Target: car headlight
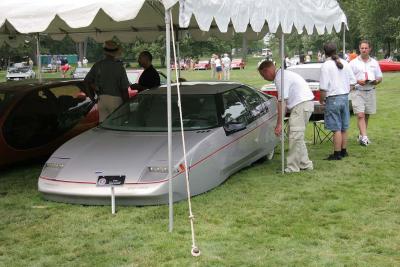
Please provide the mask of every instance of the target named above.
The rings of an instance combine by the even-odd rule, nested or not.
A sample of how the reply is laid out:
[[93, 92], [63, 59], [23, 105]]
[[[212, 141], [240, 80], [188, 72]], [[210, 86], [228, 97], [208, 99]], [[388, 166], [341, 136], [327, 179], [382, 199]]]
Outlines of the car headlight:
[[[168, 173], [168, 167], [164, 166], [149, 166], [148, 169], [149, 172], [158, 173]], [[172, 173], [177, 173], [184, 172], [185, 168], [184, 169], [184, 164], [180, 164], [177, 168], [173, 169]]]
[[148, 168], [149, 172], [165, 173], [168, 173], [168, 167], [162, 166], [149, 166]]

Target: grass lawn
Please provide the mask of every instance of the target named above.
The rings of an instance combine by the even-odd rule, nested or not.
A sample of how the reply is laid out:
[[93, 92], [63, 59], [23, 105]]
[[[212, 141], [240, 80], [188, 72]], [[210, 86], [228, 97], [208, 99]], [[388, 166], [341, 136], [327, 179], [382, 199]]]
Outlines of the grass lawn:
[[[190, 226], [188, 218], [187, 203], [183, 201], [175, 204], [175, 227], [173, 233], [168, 233], [168, 206], [132, 207], [117, 207], [117, 215], [111, 216], [110, 206], [81, 206], [44, 201], [37, 191], [37, 180], [43, 163], [32, 163], [0, 171], [0, 266], [400, 266], [400, 175], [398, 170], [400, 161], [400, 118], [399, 114], [400, 92], [400, 73], [384, 74], [384, 81], [377, 90], [378, 112], [370, 121], [369, 136], [373, 143], [367, 147], [361, 147], [356, 142], [357, 131], [354, 116], [352, 117], [348, 150], [350, 157], [336, 163], [323, 160], [332, 150], [332, 143], [312, 144], [312, 123], [308, 127], [307, 135], [310, 158], [314, 161], [314, 171], [283, 175], [277, 172], [280, 168], [280, 154], [276, 155], [272, 161], [259, 163], [232, 176], [223, 184], [207, 193], [192, 198], [197, 243], [203, 255], [195, 259], [190, 255], [191, 243]], [[245, 70], [234, 70], [231, 75], [232, 79], [258, 87], [265, 83], [256, 72], [256, 61], [252, 60]], [[182, 76], [189, 80], [202, 80], [210, 78], [210, 71], [185, 71]]]

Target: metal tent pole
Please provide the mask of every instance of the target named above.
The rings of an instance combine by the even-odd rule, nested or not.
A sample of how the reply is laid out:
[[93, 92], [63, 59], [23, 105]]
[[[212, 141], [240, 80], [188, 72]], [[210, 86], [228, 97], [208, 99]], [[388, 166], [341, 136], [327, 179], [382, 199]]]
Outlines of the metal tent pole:
[[345, 47], [345, 35], [346, 27], [344, 22], [343, 25], [343, 56], [345, 59], [345, 52], [346, 54]]
[[170, 31], [170, 25], [171, 21], [170, 14], [170, 10], [166, 10], [165, 14], [166, 32], [166, 53], [167, 75], [167, 107], [168, 129], [168, 162], [169, 196], [169, 232], [172, 232], [173, 228], [173, 200], [172, 179], [172, 114], [171, 91], [171, 76], [170, 53], [170, 38], [171, 40]]
[[41, 63], [40, 46], [40, 40], [39, 33], [36, 34], [36, 39], [37, 61], [38, 71], [38, 75], [39, 83], [42, 83], [42, 78], [41, 67]]
[[281, 99], [281, 110], [282, 108], [281, 117], [282, 132], [281, 135], [281, 170], [283, 175], [284, 173], [285, 164], [284, 145], [284, 140], [285, 136], [284, 129], [284, 120], [286, 113], [286, 109], [284, 98], [284, 63], [285, 59], [284, 52], [284, 34], [282, 31], [281, 38], [281, 93], [280, 91]]

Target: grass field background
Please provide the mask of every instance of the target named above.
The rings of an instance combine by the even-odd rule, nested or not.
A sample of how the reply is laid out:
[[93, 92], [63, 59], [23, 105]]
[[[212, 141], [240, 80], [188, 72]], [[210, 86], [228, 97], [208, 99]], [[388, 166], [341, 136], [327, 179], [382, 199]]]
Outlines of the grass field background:
[[[111, 215], [110, 206], [87, 206], [56, 203], [43, 200], [37, 190], [37, 180], [43, 163], [34, 162], [0, 171], [0, 266], [400, 266], [400, 154], [399, 150], [400, 130], [399, 106], [400, 100], [400, 73], [387, 73], [377, 91], [378, 113], [370, 119], [369, 136], [373, 143], [367, 147], [359, 146], [356, 141], [357, 132], [354, 115], [352, 116], [348, 150], [351, 157], [335, 162], [322, 160], [332, 151], [332, 143], [312, 144], [312, 123], [307, 130], [307, 138], [310, 157], [314, 162], [315, 171], [283, 175], [279, 173], [280, 167], [280, 154], [276, 154], [274, 160], [256, 164], [234, 175], [219, 187], [192, 199], [197, 243], [202, 253], [197, 259], [190, 255], [191, 243], [190, 227], [186, 201], [175, 203], [175, 227], [173, 233], [168, 233], [168, 206], [132, 207], [117, 207], [117, 215]], [[256, 71], [256, 59], [252, 59], [246, 69], [232, 71], [232, 79], [258, 87], [265, 83]], [[182, 76], [189, 80], [208, 80], [210, 71], [184, 71]]]

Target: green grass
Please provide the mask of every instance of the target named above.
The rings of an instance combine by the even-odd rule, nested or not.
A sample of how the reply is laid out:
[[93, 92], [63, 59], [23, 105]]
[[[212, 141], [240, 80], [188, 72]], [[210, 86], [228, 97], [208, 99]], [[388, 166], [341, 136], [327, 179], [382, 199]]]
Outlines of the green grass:
[[[192, 205], [195, 216], [196, 239], [202, 255], [196, 259], [190, 255], [191, 239], [187, 208], [187, 203], [183, 201], [175, 204], [175, 227], [173, 233], [168, 233], [168, 206], [134, 207], [117, 207], [117, 214], [112, 216], [109, 206], [87, 206], [64, 204], [44, 201], [37, 191], [37, 179], [41, 170], [41, 163], [33, 163], [0, 171], [0, 266], [400, 266], [400, 175], [398, 170], [400, 159], [399, 141], [400, 135], [399, 101], [400, 96], [400, 73], [384, 74], [384, 82], [377, 88], [378, 112], [370, 121], [369, 136], [373, 142], [368, 148], [359, 146], [355, 140], [357, 133], [354, 116], [352, 117], [348, 151], [351, 156], [339, 162], [322, 161], [332, 150], [332, 143], [312, 144], [312, 124], [308, 127], [307, 136], [309, 153], [315, 167], [314, 171], [295, 174], [280, 175], [280, 154], [269, 162], [259, 163], [232, 176], [223, 184], [207, 193], [193, 198]], [[244, 71], [232, 70], [232, 78], [258, 87], [265, 83], [259, 78], [254, 60]], [[210, 71], [185, 72], [181, 75], [189, 80], [208, 79]]]

